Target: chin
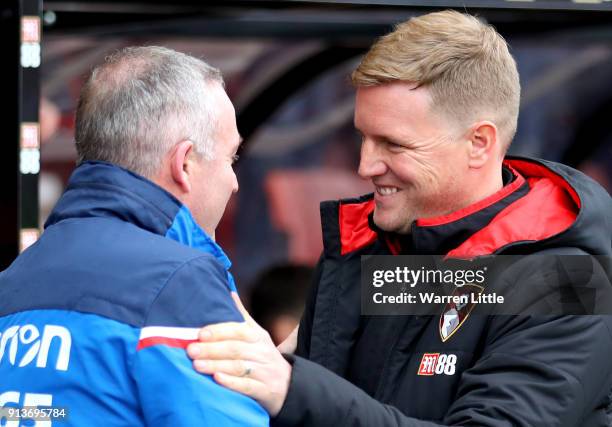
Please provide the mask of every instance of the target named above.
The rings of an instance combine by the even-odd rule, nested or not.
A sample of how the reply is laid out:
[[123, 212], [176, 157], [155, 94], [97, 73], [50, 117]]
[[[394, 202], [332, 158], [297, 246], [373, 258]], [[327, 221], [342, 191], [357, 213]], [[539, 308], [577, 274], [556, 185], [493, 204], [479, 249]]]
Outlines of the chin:
[[406, 220], [403, 221], [397, 218], [389, 218], [382, 215], [376, 215], [376, 211], [373, 217], [373, 221], [376, 226], [382, 230], [388, 232], [393, 232], [403, 234], [409, 233], [410, 231], [412, 221], [408, 222], [408, 224]]

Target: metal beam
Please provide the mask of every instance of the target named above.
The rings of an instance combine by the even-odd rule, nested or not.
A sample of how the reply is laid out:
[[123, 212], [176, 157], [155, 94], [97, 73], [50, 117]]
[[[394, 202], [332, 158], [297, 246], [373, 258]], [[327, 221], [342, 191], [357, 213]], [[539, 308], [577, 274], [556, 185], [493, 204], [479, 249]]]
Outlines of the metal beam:
[[[91, 5], [67, 7], [47, 1], [44, 10], [53, 11], [57, 21], [44, 29], [50, 34], [76, 34], [82, 32], [95, 36], [111, 35], [115, 36], [145, 34], [160, 34], [194, 36], [217, 36], [234, 38], [251, 37], [261, 38], [270, 37], [309, 38], [326, 39], [383, 33], [390, 28], [390, 24], [411, 17], [414, 13], [407, 9], [402, 11], [378, 10], [365, 11], [355, 10], [330, 10], [316, 8], [296, 9], [281, 9], [234, 7], [230, 1], [227, 5], [200, 7], [178, 5], [172, 8], [161, 8], [157, 6], [139, 8], [135, 4], [125, 13], [111, 12], [108, 7], [91, 8]], [[168, 10], [164, 15], [160, 10]]]
[[19, 116], [20, 96], [20, 69], [19, 60], [20, 38], [20, 9], [19, 0], [6, 0], [0, 8], [0, 38], [3, 44], [4, 65], [0, 69], [0, 79], [3, 83], [5, 90], [2, 98], [5, 105], [3, 112], [0, 116], [0, 127], [2, 131], [3, 147], [0, 159], [0, 180], [2, 187], [0, 202], [0, 269], [4, 269], [11, 263], [18, 253], [19, 243], [19, 169], [19, 132], [20, 120]]
[[20, 237], [19, 248], [21, 252], [34, 242], [39, 236], [39, 220], [38, 183], [40, 168], [40, 134], [39, 111], [42, 21], [42, 0], [21, 0], [20, 39], [20, 61], [19, 65], [21, 77], [20, 92], [20, 149], [19, 156], [20, 188]]
[[117, 0], [93, 1], [47, 0], [45, 5], [56, 10], [82, 11], [130, 13], [148, 10], [152, 13], [170, 13], [184, 11], [210, 11], [215, 9], [232, 7], [243, 9], [267, 9], [271, 10], [308, 9], [317, 9], [322, 10], [341, 9], [348, 10], [358, 8], [380, 9], [385, 8], [412, 8], [416, 7], [431, 8], [490, 9], [536, 9], [542, 11], [564, 10], [571, 11], [612, 11], [612, 1], [608, 0], [278, 0], [274, 1], [270, 0], [177, 0], [173, 1], [163, 0]]
[[4, 66], [0, 68], [0, 78], [5, 89], [2, 98], [6, 105], [0, 118], [1, 127], [3, 131], [3, 149], [0, 158], [0, 178], [3, 190], [0, 199], [0, 269], [6, 268], [23, 248], [35, 241], [38, 235], [38, 174], [40, 167], [39, 158], [40, 154], [39, 147], [40, 135], [38, 118], [41, 17], [42, 5], [40, 0], [8, 0], [0, 8], [0, 36], [4, 44], [3, 48]]

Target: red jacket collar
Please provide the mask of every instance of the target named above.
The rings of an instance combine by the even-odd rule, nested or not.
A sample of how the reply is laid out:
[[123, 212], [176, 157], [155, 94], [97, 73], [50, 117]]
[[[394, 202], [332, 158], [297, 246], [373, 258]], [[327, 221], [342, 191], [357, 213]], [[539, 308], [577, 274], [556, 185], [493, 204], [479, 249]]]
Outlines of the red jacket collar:
[[358, 203], [341, 203], [339, 211], [341, 254], [347, 254], [373, 243], [378, 238], [384, 238], [393, 254], [407, 251], [401, 240], [407, 238], [411, 240], [413, 253], [446, 253], [449, 257], [468, 258], [493, 254], [513, 243], [542, 241], [564, 231], [573, 223], [580, 208], [581, 202], [576, 192], [562, 177], [539, 163], [519, 159], [505, 160], [503, 164], [517, 176], [513, 181], [494, 194], [465, 208], [444, 216], [416, 220], [410, 236], [399, 236], [382, 232], [369, 224], [368, 219], [375, 208], [373, 199]]

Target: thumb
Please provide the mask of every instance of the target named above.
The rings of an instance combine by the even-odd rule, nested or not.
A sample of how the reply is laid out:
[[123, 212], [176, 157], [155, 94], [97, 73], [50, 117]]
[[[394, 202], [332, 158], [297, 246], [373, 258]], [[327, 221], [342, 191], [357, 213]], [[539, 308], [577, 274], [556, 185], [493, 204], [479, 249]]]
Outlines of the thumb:
[[241, 301], [240, 297], [238, 296], [237, 292], [231, 292], [232, 299], [233, 299], [239, 311], [242, 315], [247, 323], [253, 324], [256, 323], [250, 315], [246, 309]]
[[276, 347], [282, 353], [288, 354], [292, 354], [295, 352], [297, 345], [298, 332], [299, 328], [299, 323], [286, 339]]

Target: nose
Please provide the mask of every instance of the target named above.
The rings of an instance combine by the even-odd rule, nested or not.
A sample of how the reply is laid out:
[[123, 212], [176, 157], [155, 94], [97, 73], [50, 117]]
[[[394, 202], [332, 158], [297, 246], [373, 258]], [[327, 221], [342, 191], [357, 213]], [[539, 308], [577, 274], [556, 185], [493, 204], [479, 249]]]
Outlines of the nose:
[[360, 161], [358, 170], [358, 174], [365, 179], [369, 179], [373, 177], [382, 175], [387, 171], [387, 167], [378, 147], [372, 140], [364, 139], [361, 146]]

